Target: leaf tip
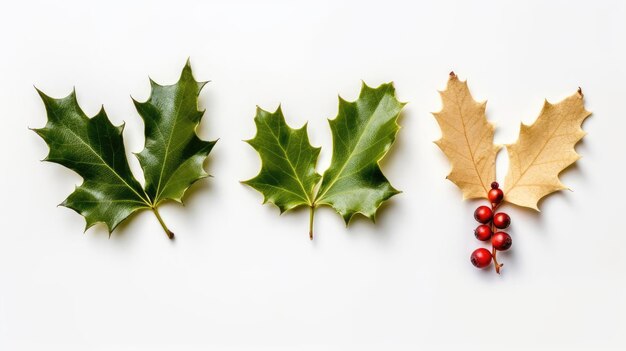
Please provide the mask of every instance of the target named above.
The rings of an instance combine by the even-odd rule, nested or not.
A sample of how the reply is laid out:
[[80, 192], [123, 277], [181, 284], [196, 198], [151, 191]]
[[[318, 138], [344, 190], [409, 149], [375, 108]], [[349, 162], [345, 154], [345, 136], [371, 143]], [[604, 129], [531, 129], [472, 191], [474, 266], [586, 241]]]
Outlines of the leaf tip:
[[52, 98], [46, 94], [41, 90], [35, 86], [33, 85], [34, 88], [40, 97], [43, 101], [46, 106], [47, 104], [47, 102], [52, 100]]
[[157, 88], [162, 86], [156, 82], [156, 81], [151, 78], [153, 77], [148, 76], [149, 82], [152, 90], [155, 90], [153, 89]]
[[44, 92], [37, 87], [37, 86], [33, 84], [33, 87], [40, 96], [45, 96], [45, 93], [42, 93]]
[[190, 60], [190, 58], [188, 58], [186, 62], [184, 67], [183, 67], [179, 81], [183, 79], [188, 78], [194, 79], [193, 76]]
[[266, 111], [258, 105], [256, 105], [255, 108], [255, 119], [261, 117]]
[[203, 81], [197, 82], [198, 89], [198, 93], [200, 93], [204, 87], [204, 86], [210, 82], [211, 82], [210, 80], [208, 81]]
[[347, 212], [341, 216], [344, 221], [346, 229], [348, 227], [351, 220], [355, 213], [351, 213]]
[[376, 212], [373, 213], [369, 215], [367, 215], [363, 214], [374, 224], [376, 224]]

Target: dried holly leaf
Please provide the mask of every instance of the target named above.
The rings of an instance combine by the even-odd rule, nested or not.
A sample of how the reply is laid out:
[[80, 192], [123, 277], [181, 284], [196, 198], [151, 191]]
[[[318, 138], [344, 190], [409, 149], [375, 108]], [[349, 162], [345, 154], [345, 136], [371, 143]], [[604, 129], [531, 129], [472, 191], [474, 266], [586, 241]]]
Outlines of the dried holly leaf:
[[441, 112], [433, 113], [441, 129], [442, 135], [441, 139], [435, 142], [446, 155], [453, 168], [447, 178], [457, 185], [462, 190], [464, 199], [477, 198], [486, 198], [490, 185], [495, 179], [495, 160], [500, 147], [493, 144], [495, 128], [492, 124], [488, 122], [485, 114], [486, 102], [478, 103], [471, 96], [466, 81], [460, 81], [455, 74], [451, 71], [446, 89], [440, 92], [443, 106]]
[[192, 183], [207, 175], [202, 166], [215, 142], [200, 141], [195, 132], [204, 111], [197, 111], [198, 95], [204, 83], [194, 81], [188, 61], [177, 84], [161, 87], [152, 81], [152, 94], [145, 103], [134, 102], [138, 111], [145, 121], [146, 148], [138, 155], [146, 180], [145, 191], [132, 174], [126, 158], [122, 135], [123, 126], [114, 127], [102, 109], [94, 118], [88, 118], [78, 105], [75, 92], [62, 99], [54, 99], [39, 91], [47, 111], [48, 121], [45, 127], [35, 130], [48, 144], [50, 151], [45, 160], [63, 165], [78, 173], [85, 181], [61, 204], [74, 210], [86, 218], [86, 229], [99, 222], [106, 224], [110, 233], [131, 214], [140, 209], [151, 209], [154, 213], [168, 236], [172, 239], [174, 235], [167, 227], [160, 216], [157, 208], [162, 201], [169, 199], [179, 201]]
[[[509, 170], [504, 183], [504, 201], [537, 210], [539, 200], [549, 194], [566, 188], [558, 178], [559, 173], [580, 158], [573, 147], [585, 134], [581, 128], [582, 122], [591, 114], [584, 109], [582, 93], [579, 88], [577, 93], [556, 104], [546, 102], [537, 120], [530, 126], [522, 124], [519, 139], [516, 143], [507, 145], [509, 156]], [[452, 165], [452, 170], [448, 178], [456, 184], [463, 192], [464, 198], [486, 198], [492, 182], [496, 180], [495, 158], [500, 147], [493, 144], [494, 128], [487, 120], [485, 114], [486, 103], [478, 103], [473, 100], [465, 82], [460, 82], [455, 74], [451, 72], [446, 90], [441, 93], [443, 109], [434, 115], [442, 131], [442, 137], [436, 143], [446, 155]]]
[[[260, 155], [262, 162], [261, 172], [254, 178], [244, 182], [262, 193], [266, 202], [274, 203], [282, 212], [304, 205], [310, 207], [310, 238], [313, 239], [313, 221], [315, 209], [319, 206], [326, 205], [333, 207], [344, 219], [347, 225], [357, 212], [373, 220], [376, 212], [381, 203], [397, 193], [382, 173], [378, 163], [385, 155], [393, 143], [399, 128], [397, 120], [404, 103], [400, 103], [395, 97], [395, 90], [391, 82], [374, 89], [363, 84], [359, 98], [353, 102], [348, 102], [340, 98], [338, 118], [329, 121], [333, 136], [333, 155], [330, 166], [321, 178], [315, 171], [315, 166], [320, 149], [310, 145], [306, 131], [306, 125], [296, 131], [288, 127], [280, 108], [274, 114], [258, 109], [256, 118], [257, 134], [252, 140], [248, 141]], [[321, 184], [316, 192], [316, 186], [322, 178]]]
[[549, 194], [567, 188], [559, 181], [558, 174], [580, 158], [574, 147], [582, 138], [586, 134], [581, 128], [582, 123], [591, 113], [584, 109], [582, 92], [579, 88], [578, 92], [556, 104], [551, 104], [546, 100], [539, 116], [532, 125], [521, 124], [519, 139], [516, 143], [507, 145], [507, 149], [509, 157], [509, 170], [505, 180], [505, 201], [521, 206], [538, 210], [538, 204], [539, 200]]

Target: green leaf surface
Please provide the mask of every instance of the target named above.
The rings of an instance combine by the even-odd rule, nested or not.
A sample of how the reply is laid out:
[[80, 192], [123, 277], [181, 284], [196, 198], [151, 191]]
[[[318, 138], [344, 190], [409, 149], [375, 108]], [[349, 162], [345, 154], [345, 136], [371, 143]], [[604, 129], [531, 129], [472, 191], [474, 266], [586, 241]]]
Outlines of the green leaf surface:
[[39, 91], [47, 111], [48, 121], [45, 127], [35, 130], [46, 142], [50, 148], [49, 155], [43, 160], [58, 163], [73, 170], [82, 177], [85, 181], [61, 204], [74, 210], [86, 218], [86, 229], [98, 222], [104, 222], [111, 231], [121, 222], [136, 210], [150, 207], [148, 198], [141, 186], [131, 173], [126, 157], [122, 136], [123, 126], [116, 127], [112, 125], [103, 108], [94, 118], [88, 118], [78, 105], [75, 92], [62, 99], [54, 99]]
[[187, 63], [183, 70], [179, 81], [175, 84], [167, 86], [161, 86], [151, 80], [152, 91], [149, 99], [145, 102], [134, 101], [138, 112], [144, 121], [145, 127], [145, 148], [137, 156], [144, 172], [146, 192], [155, 206], [168, 199], [180, 202], [185, 192], [195, 181], [208, 176], [204, 169], [203, 164], [216, 141], [203, 141], [196, 134], [196, 130], [205, 111], [198, 111], [198, 95], [206, 82], [198, 82], [193, 78], [191, 66]]
[[312, 206], [313, 202], [313, 191], [321, 176], [314, 170], [320, 150], [311, 146], [308, 137], [306, 124], [299, 129], [292, 129], [286, 123], [280, 106], [273, 114], [257, 107], [255, 121], [257, 132], [254, 138], [247, 141], [260, 155], [263, 166], [260, 172], [255, 178], [242, 182], [261, 192], [264, 196], [264, 203], [269, 202], [275, 204], [283, 212], [302, 205]]
[[333, 138], [333, 155], [330, 166], [324, 173], [322, 182], [316, 198], [316, 204], [332, 206], [344, 219], [347, 225], [355, 213], [360, 213], [373, 220], [376, 212], [381, 203], [400, 192], [393, 188], [382, 172], [378, 163], [385, 155], [393, 143], [399, 128], [397, 120], [404, 105], [396, 99], [394, 86], [390, 83], [373, 89], [364, 84], [358, 99], [352, 103], [339, 98], [339, 113], [335, 119], [329, 121]]
[[357, 212], [373, 220], [381, 203], [400, 191], [393, 188], [382, 172], [378, 163], [385, 155], [392, 145], [399, 130], [397, 120], [404, 105], [396, 99], [393, 84], [389, 83], [373, 89], [363, 84], [360, 96], [355, 102], [348, 102], [339, 98], [339, 112], [337, 118], [329, 121], [333, 137], [333, 153], [331, 164], [322, 177], [314, 170], [320, 150], [310, 145], [305, 126], [296, 130], [289, 127], [286, 123], [280, 107], [273, 114], [258, 108], [255, 120], [257, 135], [247, 142], [260, 154], [262, 162], [261, 171], [256, 177], [244, 182], [263, 194], [265, 202], [273, 202], [282, 212], [304, 205], [310, 207], [310, 238], [313, 239], [313, 222], [315, 209], [322, 205], [332, 206], [344, 219], [347, 224]]
[[215, 142], [200, 141], [195, 132], [203, 113], [197, 110], [198, 95], [204, 83], [198, 83], [193, 78], [190, 65], [187, 63], [177, 84], [163, 87], [152, 82], [152, 94], [145, 103], [135, 102], [138, 111], [145, 121], [146, 148], [138, 155], [146, 181], [145, 190], [132, 174], [127, 160], [122, 136], [123, 126], [113, 126], [103, 109], [93, 118], [89, 118], [78, 105], [75, 92], [64, 98], [56, 99], [39, 92], [46, 108], [48, 120], [45, 127], [35, 130], [49, 146], [49, 154], [44, 160], [57, 163], [73, 170], [85, 180], [62, 204], [85, 216], [87, 229], [99, 221], [107, 225], [110, 233], [123, 221], [136, 211], [142, 209], [151, 209], [169, 237], [175, 237], [163, 221], [157, 209], [158, 205], [166, 199], [180, 201], [186, 190], [193, 182], [207, 175], [202, 166]]

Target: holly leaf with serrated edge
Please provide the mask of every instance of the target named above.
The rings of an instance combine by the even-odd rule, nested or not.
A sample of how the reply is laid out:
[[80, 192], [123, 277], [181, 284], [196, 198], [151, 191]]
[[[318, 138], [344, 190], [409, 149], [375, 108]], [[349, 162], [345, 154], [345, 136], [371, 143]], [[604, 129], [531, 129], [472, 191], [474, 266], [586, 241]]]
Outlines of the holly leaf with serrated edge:
[[433, 113], [440, 127], [442, 134], [442, 138], [435, 142], [445, 154], [451, 164], [452, 168], [447, 178], [454, 183], [462, 190], [464, 198], [486, 198], [490, 185], [495, 179], [495, 160], [500, 147], [493, 144], [495, 128], [487, 119], [485, 114], [486, 102], [478, 102], [474, 100], [465, 81], [460, 81], [455, 74], [451, 71], [446, 89], [439, 92], [442, 100], [442, 108], [440, 112]]
[[132, 174], [126, 157], [122, 136], [123, 126], [113, 127], [103, 108], [92, 118], [88, 118], [78, 105], [75, 92], [62, 99], [54, 99], [39, 91], [47, 111], [48, 121], [45, 127], [34, 131], [46, 141], [50, 149], [45, 161], [55, 162], [73, 170], [85, 180], [61, 205], [72, 209], [84, 216], [86, 220], [86, 230], [98, 222], [104, 222], [111, 232], [126, 218], [134, 212], [140, 209], [150, 208], [150, 200]]
[[319, 181], [321, 177], [315, 170], [317, 159], [321, 148], [312, 147], [309, 141], [306, 124], [299, 129], [292, 129], [287, 125], [280, 106], [273, 114], [257, 107], [257, 112], [254, 120], [257, 131], [254, 138], [246, 141], [259, 153], [263, 167], [257, 176], [249, 180], [242, 182], [262, 192], [265, 202], [271, 202], [279, 208], [281, 213], [302, 205], [312, 206], [314, 187]]
[[55, 162], [73, 170], [85, 180], [61, 205], [72, 209], [86, 218], [86, 230], [98, 222], [105, 223], [110, 235], [118, 225], [136, 211], [149, 208], [155, 215], [169, 238], [173, 239], [174, 235], [164, 223], [157, 209], [164, 200], [174, 200], [180, 202], [187, 189], [196, 181], [207, 176], [203, 168], [203, 163], [215, 143], [199, 139], [195, 131], [199, 124], [204, 111], [197, 111], [198, 96], [205, 83], [195, 81], [188, 60], [177, 83], [167, 86], [158, 85], [151, 80], [152, 90], [150, 98], [144, 103], [133, 101], [145, 124], [145, 149], [137, 155], [144, 172], [146, 183], [145, 190], [132, 174], [126, 157], [122, 134], [124, 125], [117, 127], [112, 125], [103, 108], [95, 117], [89, 118], [78, 105], [75, 91], [65, 98], [55, 99], [38, 90], [46, 108], [48, 120], [45, 127], [33, 130], [44, 139], [50, 149], [45, 161]]
[[[538, 202], [544, 197], [552, 193], [566, 188], [559, 180], [558, 175], [580, 158], [574, 148], [586, 133], [581, 128], [582, 123], [591, 113], [585, 110], [582, 91], [579, 87], [578, 92], [555, 104], [545, 101], [542, 111], [536, 121], [531, 125], [522, 124], [518, 142], [506, 145], [509, 156], [509, 168], [504, 184], [504, 201], [516, 205], [533, 209], [538, 211]], [[437, 143], [454, 167], [448, 178], [462, 190], [464, 198], [487, 198], [488, 184], [496, 180], [495, 158], [500, 147], [493, 144], [494, 127], [487, 120], [485, 114], [485, 103], [478, 103], [472, 98], [466, 83], [459, 81], [456, 75], [451, 72], [447, 89], [441, 93], [443, 107], [441, 111], [434, 114], [442, 131], [442, 137]]]
[[[518, 141], [507, 146], [509, 157], [509, 170], [504, 183], [504, 197], [502, 201], [539, 211], [538, 202], [544, 197], [552, 193], [566, 188], [559, 180], [559, 174], [581, 157], [575, 152], [575, 146], [585, 134], [581, 127], [582, 123], [590, 114], [584, 107], [582, 90], [579, 88], [577, 93], [556, 104], [545, 101], [542, 111], [536, 121], [531, 125], [522, 124]], [[446, 90], [441, 93], [443, 109], [434, 115], [442, 131], [442, 138], [436, 142], [452, 164], [452, 170], [448, 178], [461, 189], [465, 198], [488, 198], [489, 183], [496, 180], [496, 169], [495, 160], [500, 147], [493, 144], [495, 128], [487, 120], [485, 114], [486, 103], [479, 103], [473, 100], [466, 83], [459, 81], [455, 73], [451, 72]], [[502, 266], [497, 260], [497, 248], [493, 245], [490, 259], [493, 259], [495, 271], [499, 274]], [[492, 209], [496, 209], [502, 203], [492, 203]], [[491, 221], [491, 231], [495, 230], [494, 221]]]
[[538, 211], [538, 202], [544, 197], [556, 191], [567, 189], [560, 181], [558, 175], [580, 158], [574, 147], [586, 134], [581, 128], [582, 123], [591, 113], [584, 108], [582, 89], [556, 104], [552, 104], [545, 100], [542, 110], [534, 123], [530, 125], [521, 124], [518, 142], [507, 145], [509, 160], [509, 170], [505, 180], [504, 187], [505, 201], [516, 205], [533, 209]]
[[398, 101], [395, 96], [395, 90], [391, 82], [372, 89], [363, 83], [359, 98], [352, 103], [339, 98], [339, 112], [335, 120], [329, 120], [333, 138], [333, 154], [330, 166], [321, 177], [315, 170], [320, 148], [311, 147], [306, 130], [306, 124], [300, 129], [292, 129], [286, 123], [280, 107], [273, 114], [258, 108], [255, 120], [257, 132], [254, 138], [247, 141], [260, 155], [262, 163], [261, 170], [257, 176], [242, 183], [254, 188], [263, 194], [264, 202], [270, 202], [276, 205], [282, 213], [299, 206], [308, 206], [310, 210], [309, 236], [313, 240], [313, 221], [316, 208], [323, 205], [331, 206], [343, 217], [347, 226], [355, 213], [360, 213], [374, 221], [376, 212], [382, 202], [400, 192], [393, 188], [380, 169], [379, 162], [387, 153], [394, 141], [399, 128], [397, 121], [401, 110], [405, 104]]

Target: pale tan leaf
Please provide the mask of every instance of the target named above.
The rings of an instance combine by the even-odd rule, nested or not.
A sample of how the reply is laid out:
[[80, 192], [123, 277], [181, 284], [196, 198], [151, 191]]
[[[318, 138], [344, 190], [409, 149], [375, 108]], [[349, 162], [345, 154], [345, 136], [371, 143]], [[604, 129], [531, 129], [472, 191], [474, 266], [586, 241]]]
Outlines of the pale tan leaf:
[[538, 203], [541, 198], [553, 192], [566, 188], [558, 178], [559, 173], [572, 164], [580, 158], [574, 148], [575, 144], [586, 134], [581, 128], [582, 123], [591, 113], [584, 109], [583, 96], [580, 88], [577, 93], [556, 104], [551, 104], [546, 100], [539, 116], [535, 122], [530, 126], [522, 124], [518, 141], [507, 146], [509, 158], [509, 170], [505, 180], [504, 192], [506, 201], [513, 204], [538, 210]]
[[457, 185], [462, 191], [464, 198], [486, 198], [490, 185], [495, 179], [495, 159], [500, 147], [493, 144], [495, 128], [492, 124], [488, 122], [485, 114], [486, 102], [476, 102], [472, 97], [465, 81], [459, 81], [458, 77], [452, 72], [449, 78], [445, 91], [440, 92], [443, 106], [441, 112], [433, 113], [441, 129], [442, 135], [441, 139], [435, 142], [445, 154], [451, 163], [452, 169], [447, 178]]

